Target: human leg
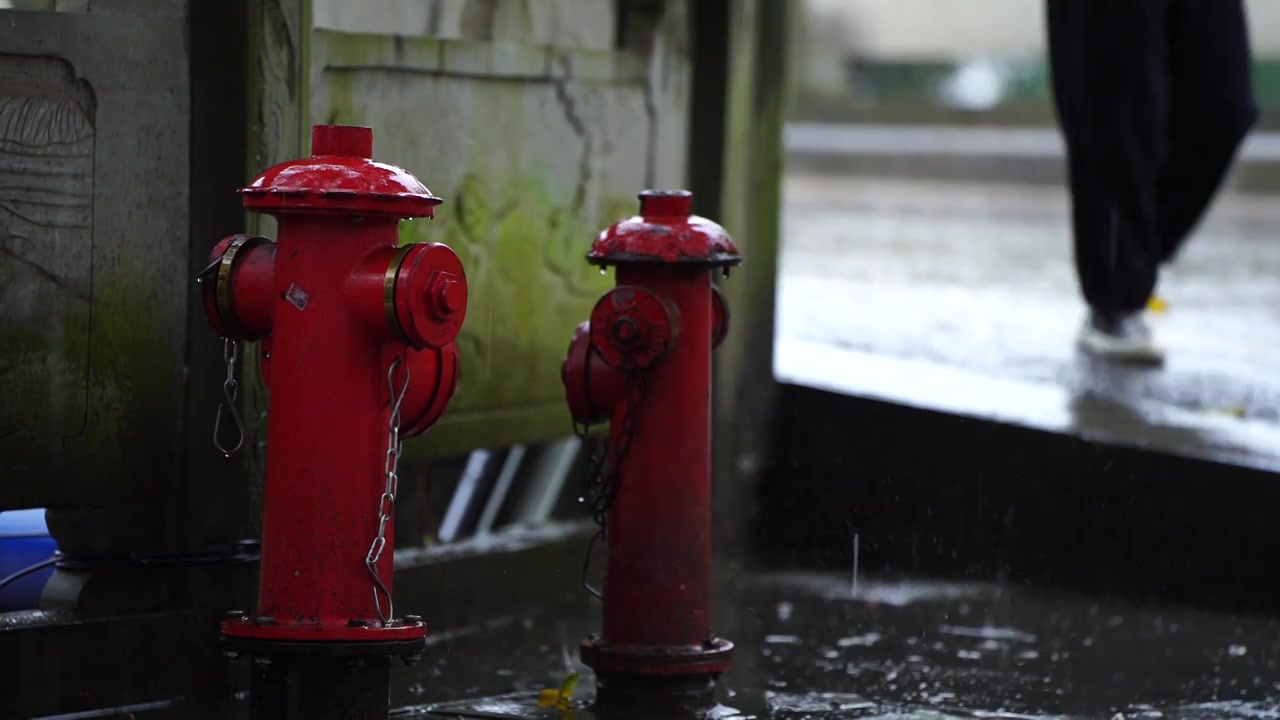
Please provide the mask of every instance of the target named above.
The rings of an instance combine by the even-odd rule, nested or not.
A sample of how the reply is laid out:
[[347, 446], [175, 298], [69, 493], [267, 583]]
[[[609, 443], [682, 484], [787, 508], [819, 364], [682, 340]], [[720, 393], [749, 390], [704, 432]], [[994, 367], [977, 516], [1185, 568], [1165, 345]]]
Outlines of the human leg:
[[1165, 24], [1168, 0], [1047, 0], [1047, 13], [1050, 65], [1055, 104], [1067, 152], [1075, 262], [1080, 288], [1092, 315], [1080, 338], [1083, 350], [1117, 359], [1153, 364], [1162, 358], [1140, 316], [1155, 286], [1164, 249], [1159, 236], [1156, 187], [1158, 174], [1166, 149], [1167, 68]]
[[1164, 21], [1167, 0], [1048, 0], [1048, 28], [1051, 74], [1056, 109], [1066, 145], [1076, 263], [1082, 292], [1089, 305], [1102, 312], [1125, 313], [1143, 309], [1155, 282], [1162, 249], [1157, 230], [1156, 182], [1165, 146], [1165, 110], [1167, 106]]
[[1245, 6], [1242, 0], [1176, 0], [1169, 17], [1170, 71], [1170, 149], [1157, 184], [1159, 229], [1162, 246], [1162, 262], [1172, 261], [1217, 194], [1243, 141], [1259, 117], [1251, 85], [1251, 59]]

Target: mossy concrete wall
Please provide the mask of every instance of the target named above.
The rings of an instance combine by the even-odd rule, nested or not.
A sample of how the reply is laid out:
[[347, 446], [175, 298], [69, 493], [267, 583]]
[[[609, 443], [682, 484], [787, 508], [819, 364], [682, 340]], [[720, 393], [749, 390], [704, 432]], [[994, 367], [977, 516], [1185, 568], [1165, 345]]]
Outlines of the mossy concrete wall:
[[[462, 362], [460, 387], [447, 414], [422, 440], [409, 443], [412, 454], [435, 455], [563, 437], [572, 432], [560, 380], [560, 366], [573, 330], [612, 281], [583, 260], [593, 238], [605, 226], [636, 211], [638, 191], [654, 186], [680, 187], [684, 184], [689, 82], [684, 3], [671, 2], [647, 38], [623, 48], [591, 49], [566, 41], [560, 45], [530, 41], [387, 36], [318, 30], [312, 36], [311, 113], [312, 122], [369, 125], [375, 130], [375, 158], [407, 168], [445, 200], [434, 219], [402, 223], [402, 242], [443, 242], [457, 251], [465, 265], [471, 292], [466, 323], [458, 341]], [[534, 38], [539, 13], [555, 7], [529, 3], [529, 32], [504, 31], [511, 37]]]

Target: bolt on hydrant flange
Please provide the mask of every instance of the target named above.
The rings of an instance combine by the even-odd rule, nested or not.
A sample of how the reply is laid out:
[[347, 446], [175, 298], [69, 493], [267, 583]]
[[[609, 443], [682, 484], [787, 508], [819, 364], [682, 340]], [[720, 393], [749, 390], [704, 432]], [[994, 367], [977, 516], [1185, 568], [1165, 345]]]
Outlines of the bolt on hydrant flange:
[[616, 222], [596, 238], [586, 259], [593, 264], [616, 267], [616, 287], [598, 300], [588, 321], [578, 327], [561, 370], [566, 398], [576, 424], [611, 423], [598, 489], [604, 499], [603, 527], [606, 549], [602, 633], [581, 643], [581, 658], [600, 678], [600, 702], [607, 702], [613, 687], [621, 703], [625, 686], [663, 678], [697, 684], [700, 678], [714, 678], [730, 667], [733, 644], [711, 633], [711, 354], [728, 332], [727, 304], [712, 282], [714, 273], [742, 262], [733, 241], [720, 225], [691, 213], [692, 195], [684, 191], [647, 191], [640, 194], [640, 215]]
[[[395, 617], [392, 596], [394, 512], [400, 441], [426, 431], [444, 412], [457, 386], [458, 358], [454, 340], [466, 315], [467, 285], [461, 262], [448, 246], [426, 243], [398, 246], [398, 225], [402, 219], [430, 217], [442, 201], [405, 170], [372, 160], [372, 130], [363, 127], [315, 125], [312, 132], [312, 156], [271, 167], [240, 192], [246, 209], [277, 217], [277, 240], [243, 234], [217, 243], [200, 280], [207, 318], [227, 343], [226, 412], [234, 416], [236, 343], [260, 340], [259, 360], [269, 391], [260, 583], [256, 613], [224, 619], [221, 633], [228, 650], [272, 660], [254, 673], [250, 702], [252, 718], [387, 717], [390, 658], [417, 656], [425, 646], [426, 627], [419, 616]], [[214, 441], [226, 424], [220, 410]]]

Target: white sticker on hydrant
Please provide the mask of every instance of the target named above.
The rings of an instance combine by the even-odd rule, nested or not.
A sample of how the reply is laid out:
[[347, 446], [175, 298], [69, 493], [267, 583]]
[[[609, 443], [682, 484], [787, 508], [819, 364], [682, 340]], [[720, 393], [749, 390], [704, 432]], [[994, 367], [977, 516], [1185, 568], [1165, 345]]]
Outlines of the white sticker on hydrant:
[[291, 283], [284, 296], [286, 300], [296, 307], [299, 310], [305, 310], [310, 298], [308, 293], [295, 283]]

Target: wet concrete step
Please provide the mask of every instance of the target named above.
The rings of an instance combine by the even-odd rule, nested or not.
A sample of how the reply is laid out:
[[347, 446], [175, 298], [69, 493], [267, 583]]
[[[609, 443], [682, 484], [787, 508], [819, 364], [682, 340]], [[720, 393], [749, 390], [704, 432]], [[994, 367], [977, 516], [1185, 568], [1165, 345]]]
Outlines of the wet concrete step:
[[779, 462], [759, 490], [754, 529], [760, 559], [768, 564], [815, 568], [852, 567], [856, 560], [867, 571], [899, 575], [994, 580], [1115, 595], [1276, 612], [1280, 607], [1272, 560], [1280, 555], [1280, 535], [1274, 532], [1274, 509], [1280, 506], [1280, 480], [1272, 472], [1085, 440], [1075, 436], [785, 384], [779, 421]]
[[794, 175], [787, 180], [784, 249], [779, 283], [775, 375], [784, 383], [781, 462], [760, 496], [759, 538], [774, 558], [823, 566], [852, 562], [849, 534], [859, 533], [864, 561], [887, 571], [1020, 580], [1276, 607], [1280, 592], [1270, 587], [1269, 562], [1280, 550], [1271, 519], [1280, 495], [1280, 395], [1279, 356], [1280, 248], [1272, 239], [1280, 214], [1268, 197], [1226, 196], [1161, 285], [1170, 309], [1152, 320], [1171, 354], [1165, 369], [1131, 371], [1083, 361], [1073, 350], [1074, 335], [1083, 317], [1071, 263], [1065, 194], [1056, 188], [971, 183], [965, 186], [897, 179]]
[[1170, 356], [1162, 370], [1133, 370], [1091, 362], [1076, 353], [1073, 342], [1085, 315], [1074, 273], [1065, 192], [1055, 189], [992, 183], [950, 184], [875, 178], [839, 178], [792, 174], [787, 180], [784, 242], [778, 290], [775, 375], [785, 382], [1005, 422], [1092, 439], [1266, 469], [1280, 469], [1280, 322], [1273, 309], [1280, 305], [1280, 246], [1272, 238], [1280, 224], [1280, 209], [1268, 196], [1226, 195], [1157, 288], [1167, 307], [1149, 319]]
[[775, 353], [775, 376], [782, 382], [855, 397], [873, 399], [980, 420], [1037, 429], [1108, 445], [1120, 445], [1280, 473], [1280, 426], [1271, 414], [1280, 400], [1280, 388], [1249, 388], [1236, 377], [1209, 374], [1181, 373], [1157, 374], [1084, 361], [1057, 374], [1040, 380], [993, 375], [940, 362], [911, 358], [901, 358], [815, 340], [780, 338]]

